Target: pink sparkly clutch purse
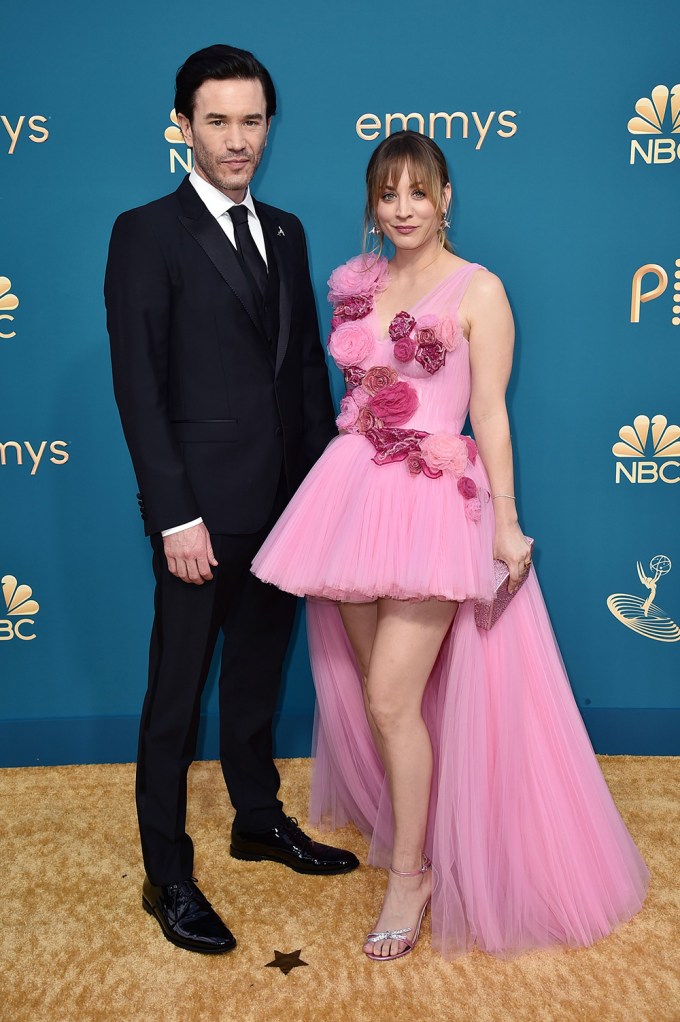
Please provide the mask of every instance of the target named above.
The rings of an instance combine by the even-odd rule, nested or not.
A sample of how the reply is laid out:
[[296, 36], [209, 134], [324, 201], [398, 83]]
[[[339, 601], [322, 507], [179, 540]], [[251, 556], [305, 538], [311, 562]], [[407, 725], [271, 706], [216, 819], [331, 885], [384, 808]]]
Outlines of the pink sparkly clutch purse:
[[[476, 600], [474, 605], [475, 621], [477, 627], [489, 630], [495, 623], [516, 595], [528, 577], [531, 567], [526, 573], [522, 575], [518, 584], [512, 594], [508, 593], [509, 570], [507, 565], [503, 560], [494, 559], [493, 563], [495, 575], [495, 595], [491, 602]], [[534, 540], [527, 537], [530, 547], [530, 556], [533, 555]]]

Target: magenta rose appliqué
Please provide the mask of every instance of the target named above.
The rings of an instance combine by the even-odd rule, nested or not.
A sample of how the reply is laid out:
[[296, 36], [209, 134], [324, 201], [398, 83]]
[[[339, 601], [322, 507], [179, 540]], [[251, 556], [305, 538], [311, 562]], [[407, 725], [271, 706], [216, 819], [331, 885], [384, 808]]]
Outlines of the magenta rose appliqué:
[[387, 427], [396, 427], [402, 425], [410, 419], [420, 405], [416, 391], [407, 382], [398, 382], [386, 386], [379, 390], [371, 399], [369, 406], [376, 416], [380, 418]]
[[415, 325], [415, 319], [408, 312], [402, 311], [395, 315], [389, 326], [389, 335], [392, 341], [396, 342], [404, 338], [409, 337]]
[[366, 370], [362, 369], [357, 366], [344, 367], [344, 377], [346, 385], [350, 387], [357, 387], [362, 381], [365, 375]]
[[445, 363], [446, 352], [442, 344], [435, 339], [425, 344], [419, 345], [415, 355], [415, 359], [428, 373], [432, 375], [442, 368]]
[[400, 338], [394, 345], [393, 353], [396, 360], [404, 364], [412, 361], [416, 353], [417, 347], [414, 341], [410, 337]]

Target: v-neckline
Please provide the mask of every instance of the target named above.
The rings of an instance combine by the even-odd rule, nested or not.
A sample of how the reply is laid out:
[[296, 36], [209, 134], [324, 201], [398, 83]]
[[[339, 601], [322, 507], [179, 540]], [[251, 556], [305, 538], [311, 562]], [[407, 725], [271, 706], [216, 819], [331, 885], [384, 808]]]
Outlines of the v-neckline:
[[[465, 270], [476, 265], [475, 263], [468, 262], [452, 271], [443, 278], [439, 283], [435, 285], [419, 299], [407, 309], [402, 309], [394, 315], [397, 315], [403, 311], [413, 316], [413, 311], [419, 307], [422, 303], [446, 283], [450, 281]], [[378, 335], [380, 342], [389, 338], [389, 327], [395, 317], [393, 316], [387, 324], [384, 330], [381, 329], [380, 319], [375, 301], [371, 312], [375, 319], [378, 330]], [[389, 276], [389, 263], [386, 268]]]

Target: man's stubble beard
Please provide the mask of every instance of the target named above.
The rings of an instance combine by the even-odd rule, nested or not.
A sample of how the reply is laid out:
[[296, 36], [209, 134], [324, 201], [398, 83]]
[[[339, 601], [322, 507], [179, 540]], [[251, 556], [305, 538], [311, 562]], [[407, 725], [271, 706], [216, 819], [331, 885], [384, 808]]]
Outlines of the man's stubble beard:
[[226, 177], [224, 166], [217, 158], [213, 156], [194, 138], [194, 162], [211, 184], [219, 190], [225, 192], [242, 190], [246, 191], [261, 161], [265, 146], [264, 143], [258, 153], [249, 152], [248, 156], [251, 162], [247, 165], [238, 177]]

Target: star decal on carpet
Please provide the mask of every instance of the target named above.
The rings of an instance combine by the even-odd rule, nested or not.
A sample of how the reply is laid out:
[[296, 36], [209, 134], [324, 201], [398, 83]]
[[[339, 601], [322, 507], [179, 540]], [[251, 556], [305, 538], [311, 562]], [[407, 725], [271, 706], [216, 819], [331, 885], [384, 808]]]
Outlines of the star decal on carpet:
[[307, 966], [309, 964], [300, 959], [302, 948], [296, 951], [288, 953], [283, 953], [277, 950], [274, 950], [275, 957], [273, 961], [266, 963], [266, 967], [270, 967], [279, 968], [285, 976], [292, 970], [297, 967]]

